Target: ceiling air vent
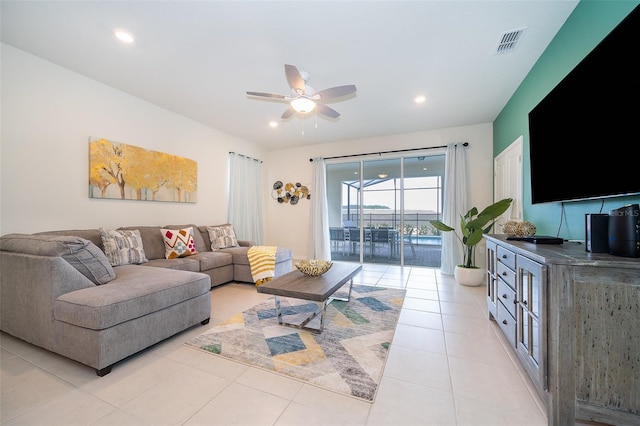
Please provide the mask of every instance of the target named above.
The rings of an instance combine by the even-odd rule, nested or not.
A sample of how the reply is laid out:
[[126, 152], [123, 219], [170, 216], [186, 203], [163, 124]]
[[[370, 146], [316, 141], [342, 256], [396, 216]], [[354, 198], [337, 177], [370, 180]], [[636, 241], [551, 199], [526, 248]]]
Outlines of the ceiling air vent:
[[503, 33], [501, 36], [496, 49], [495, 54], [504, 54], [512, 52], [516, 49], [518, 43], [521, 39], [526, 28], [520, 28]]

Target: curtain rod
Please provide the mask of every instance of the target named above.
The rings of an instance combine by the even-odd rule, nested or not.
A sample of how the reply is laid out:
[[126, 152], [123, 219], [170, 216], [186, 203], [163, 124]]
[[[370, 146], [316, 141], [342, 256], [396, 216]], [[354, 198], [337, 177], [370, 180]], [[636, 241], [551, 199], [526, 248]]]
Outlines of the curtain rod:
[[246, 158], [250, 160], [256, 161], [260, 163], [263, 163], [263, 161], [255, 158], [250, 157], [245, 155], [230, 151], [229, 154], [231, 154], [238, 155], [238, 156]]
[[[415, 151], [429, 150], [430, 149], [446, 148], [448, 146], [439, 146], [420, 148], [407, 149], [376, 152], [359, 154], [345, 155], [341, 156], [325, 157], [322, 159], [333, 159], [354, 157], [379, 154], [379, 155], [391, 153], [395, 153]], [[470, 144], [467, 141], [461, 144], [466, 147]], [[310, 158], [309, 161], [313, 163], [313, 158]]]

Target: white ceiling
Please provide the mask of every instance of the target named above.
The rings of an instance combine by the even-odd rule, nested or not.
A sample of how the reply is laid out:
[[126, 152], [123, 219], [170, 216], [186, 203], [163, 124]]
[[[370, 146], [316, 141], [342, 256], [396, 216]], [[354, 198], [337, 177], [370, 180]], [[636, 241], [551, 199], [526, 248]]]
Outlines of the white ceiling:
[[[1, 1], [1, 41], [226, 133], [272, 149], [492, 122], [575, 7], [578, 0], [520, 1], [176, 1]], [[246, 90], [290, 95], [283, 64], [292, 64], [311, 75], [309, 84], [317, 90], [349, 84], [358, 86], [356, 95], [328, 105], [343, 114], [335, 120], [313, 114], [281, 121], [286, 103], [247, 97]], [[495, 54], [502, 33], [526, 27], [517, 48], [511, 53]], [[115, 28], [126, 29], [135, 36], [135, 43], [126, 47], [112, 36]], [[414, 105], [413, 98], [422, 93], [428, 98], [424, 104]], [[280, 123], [274, 130], [267, 125], [272, 119]]]

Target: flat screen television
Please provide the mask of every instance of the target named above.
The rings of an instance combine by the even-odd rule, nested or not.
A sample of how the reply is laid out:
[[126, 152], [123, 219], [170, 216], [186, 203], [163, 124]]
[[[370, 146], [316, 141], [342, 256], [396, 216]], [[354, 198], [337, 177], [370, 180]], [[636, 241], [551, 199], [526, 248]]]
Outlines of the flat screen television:
[[640, 5], [621, 22], [529, 113], [529, 144], [532, 204], [591, 199], [628, 195], [640, 194]]

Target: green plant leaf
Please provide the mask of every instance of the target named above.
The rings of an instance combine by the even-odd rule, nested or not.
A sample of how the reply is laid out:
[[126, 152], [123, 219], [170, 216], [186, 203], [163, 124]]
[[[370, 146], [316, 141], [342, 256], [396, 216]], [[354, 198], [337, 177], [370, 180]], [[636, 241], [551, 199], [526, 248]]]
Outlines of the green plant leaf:
[[468, 246], [473, 246], [477, 244], [481, 241], [483, 237], [483, 233], [482, 229], [476, 229], [471, 233], [467, 239], [466, 244]]
[[501, 215], [508, 209], [511, 204], [513, 200], [510, 198], [506, 198], [486, 207], [480, 214], [479, 216], [486, 216], [494, 219]]
[[463, 238], [466, 242], [466, 237], [468, 236], [470, 232], [467, 226], [466, 225], [466, 221], [467, 217], [465, 216], [460, 216], [460, 226], [461, 232], [463, 236]]
[[466, 228], [472, 230], [480, 229], [484, 226], [490, 221], [493, 220], [491, 217], [485, 215], [481, 215], [466, 224]]
[[483, 229], [483, 233], [485, 234], [490, 232], [491, 229], [495, 223], [495, 221], [493, 222]]
[[452, 231], [455, 229], [439, 221], [430, 221], [431, 224], [437, 229], [441, 231], [446, 232]]
[[[460, 232], [462, 238], [456, 235], [463, 245], [465, 256], [465, 267], [475, 267], [475, 247], [482, 239], [485, 233], [489, 232], [493, 226], [496, 218], [505, 212], [509, 207], [513, 201], [510, 197], [492, 204], [484, 209], [478, 215], [478, 208], [472, 207], [464, 216], [460, 214]], [[429, 221], [437, 229], [444, 232], [455, 231], [455, 228], [449, 226], [439, 221]]]

